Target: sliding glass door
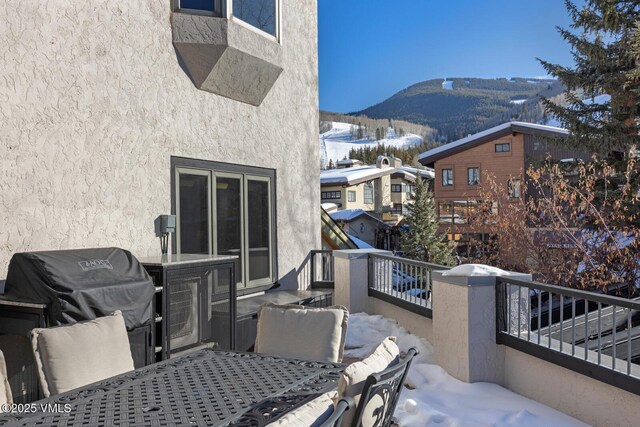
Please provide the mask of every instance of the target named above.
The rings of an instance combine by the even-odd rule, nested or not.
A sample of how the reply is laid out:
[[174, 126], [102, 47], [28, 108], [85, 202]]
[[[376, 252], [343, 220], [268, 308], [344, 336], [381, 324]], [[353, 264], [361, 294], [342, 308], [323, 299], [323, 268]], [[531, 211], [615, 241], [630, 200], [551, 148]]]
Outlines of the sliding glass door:
[[264, 169], [265, 174], [258, 174], [262, 169], [247, 167], [245, 172], [241, 166], [231, 165], [225, 170], [220, 170], [225, 164], [215, 164], [210, 168], [204, 168], [208, 162], [199, 162], [193, 167], [178, 166], [174, 168], [175, 176], [175, 212], [177, 217], [176, 246], [176, 253], [200, 253], [216, 255], [234, 255], [239, 257], [239, 270], [237, 274], [238, 289], [271, 284], [276, 280], [275, 263], [275, 234], [273, 213], [274, 201], [273, 189], [275, 176], [274, 171]]

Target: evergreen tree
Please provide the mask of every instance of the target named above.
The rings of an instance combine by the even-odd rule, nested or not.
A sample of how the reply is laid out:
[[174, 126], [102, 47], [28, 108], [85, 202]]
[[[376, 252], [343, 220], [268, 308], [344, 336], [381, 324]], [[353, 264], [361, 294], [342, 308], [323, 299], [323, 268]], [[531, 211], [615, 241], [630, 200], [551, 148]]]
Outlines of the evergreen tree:
[[[566, 7], [572, 20], [571, 28], [577, 33], [558, 27], [561, 35], [570, 45], [575, 62], [574, 68], [566, 67], [539, 60], [548, 73], [558, 78], [566, 87], [565, 97], [568, 102], [565, 107], [555, 104], [549, 99], [542, 99], [549, 113], [555, 115], [572, 134], [565, 142], [575, 147], [586, 147], [596, 152], [607, 154], [612, 150], [627, 152], [639, 143], [640, 93], [640, 73], [633, 72], [640, 58], [638, 50], [634, 48], [640, 17], [640, 2], [625, 0], [586, 0], [584, 7], [579, 8], [570, 0], [565, 0]], [[592, 98], [603, 93], [611, 96], [611, 101], [603, 104], [592, 102]], [[584, 97], [578, 95], [584, 90]]]
[[452, 254], [452, 249], [448, 243], [443, 240], [443, 236], [438, 231], [438, 219], [433, 194], [429, 189], [427, 184], [418, 176], [416, 182], [414, 196], [413, 194], [414, 204], [408, 206], [409, 213], [406, 218], [408, 230], [402, 233], [402, 248], [405, 255], [409, 258], [421, 261], [444, 265], [454, 265], [454, 260]]
[[332, 159], [330, 159], [327, 167], [329, 169], [334, 169], [335, 167], [335, 166]]

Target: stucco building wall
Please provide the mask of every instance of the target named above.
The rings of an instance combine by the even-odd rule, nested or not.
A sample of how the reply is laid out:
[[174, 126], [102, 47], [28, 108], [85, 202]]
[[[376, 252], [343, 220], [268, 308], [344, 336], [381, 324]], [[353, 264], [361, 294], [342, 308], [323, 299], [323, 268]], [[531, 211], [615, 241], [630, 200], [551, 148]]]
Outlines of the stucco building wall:
[[0, 8], [0, 164], [0, 278], [5, 277], [10, 255], [19, 251], [105, 246], [118, 246], [131, 250], [137, 257], [158, 253], [160, 244], [154, 234], [153, 220], [160, 214], [170, 213], [170, 156], [180, 156], [276, 169], [276, 189], [279, 275], [287, 285], [310, 250], [320, 248], [319, 221], [320, 204], [317, 138], [318, 106], [317, 49], [317, 2], [282, 0], [282, 73], [260, 106], [256, 107], [196, 89], [178, 61], [172, 42], [170, 1], [142, 0], [131, 2], [108, 0], [80, 1], [76, 0], [40, 1], [5, 0]]

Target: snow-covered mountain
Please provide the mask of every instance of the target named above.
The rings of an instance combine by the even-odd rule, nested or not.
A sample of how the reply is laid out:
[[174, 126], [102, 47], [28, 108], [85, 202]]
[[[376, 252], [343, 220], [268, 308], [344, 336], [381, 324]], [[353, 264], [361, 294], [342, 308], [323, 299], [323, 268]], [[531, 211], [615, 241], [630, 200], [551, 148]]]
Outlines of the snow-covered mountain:
[[414, 134], [407, 134], [403, 136], [398, 136], [392, 127], [388, 128], [385, 138], [377, 141], [367, 138], [361, 139], [357, 139], [352, 136], [352, 124], [339, 122], [332, 122], [332, 126], [330, 130], [320, 134], [320, 154], [322, 166], [325, 167], [332, 159], [334, 164], [338, 161], [346, 157], [348, 158], [349, 152], [352, 148], [375, 147], [379, 144], [401, 148], [408, 148], [421, 144], [423, 139], [419, 136]]

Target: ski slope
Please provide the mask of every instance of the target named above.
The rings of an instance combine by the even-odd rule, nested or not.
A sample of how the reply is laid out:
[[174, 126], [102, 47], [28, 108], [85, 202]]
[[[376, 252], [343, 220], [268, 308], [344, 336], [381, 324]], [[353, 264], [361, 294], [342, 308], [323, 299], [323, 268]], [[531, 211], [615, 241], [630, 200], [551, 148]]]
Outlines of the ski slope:
[[332, 122], [332, 128], [327, 132], [320, 134], [320, 154], [322, 166], [325, 168], [331, 159], [335, 165], [337, 161], [349, 156], [349, 152], [352, 148], [375, 147], [379, 144], [401, 148], [409, 148], [420, 144], [423, 140], [420, 136], [413, 134], [407, 134], [401, 137], [397, 136], [394, 129], [389, 126], [385, 138], [378, 141], [366, 138], [358, 140], [351, 136], [351, 124], [339, 122]]

